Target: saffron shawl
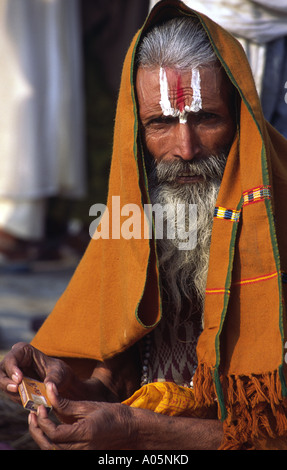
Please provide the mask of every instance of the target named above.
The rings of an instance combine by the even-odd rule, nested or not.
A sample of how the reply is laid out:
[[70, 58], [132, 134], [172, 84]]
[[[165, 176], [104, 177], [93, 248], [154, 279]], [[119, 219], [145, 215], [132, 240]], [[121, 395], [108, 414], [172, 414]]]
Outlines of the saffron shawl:
[[[135, 89], [135, 51], [143, 33], [153, 25], [176, 16], [194, 15], [199, 18], [224, 69], [241, 97], [238, 132], [230, 152], [217, 201], [212, 234], [204, 316], [204, 329], [197, 344], [198, 366], [194, 379], [194, 395], [197, 407], [202, 408], [218, 403], [218, 417], [224, 421], [224, 438], [221, 449], [254, 449], [256, 438], [265, 435], [269, 438], [286, 435], [287, 427], [285, 402], [287, 393], [286, 382], [285, 340], [286, 331], [284, 295], [284, 273], [287, 269], [287, 246], [285, 206], [287, 193], [287, 141], [265, 121], [248, 62], [240, 45], [231, 35], [205, 16], [191, 10], [180, 2], [171, 0], [158, 3], [150, 14], [144, 26], [136, 35], [127, 54], [123, 70], [115, 123], [114, 142], [107, 207], [104, 217], [111, 217], [113, 195], [119, 195], [121, 206], [132, 203], [142, 208], [148, 200], [145, 170], [139, 139], [139, 127]], [[161, 302], [155, 242], [146, 238], [113, 239], [110, 229], [110, 238], [91, 241], [68, 287], [33, 341], [33, 345], [49, 355], [64, 357], [104, 360], [128, 348], [153, 329], [161, 319]]]

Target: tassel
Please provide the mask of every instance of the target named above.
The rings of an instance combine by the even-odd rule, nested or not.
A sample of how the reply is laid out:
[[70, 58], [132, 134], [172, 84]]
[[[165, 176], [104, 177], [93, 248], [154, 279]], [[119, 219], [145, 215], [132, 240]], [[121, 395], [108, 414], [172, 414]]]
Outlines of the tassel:
[[[234, 390], [233, 393], [228, 389], [224, 388], [224, 395], [228, 401], [227, 406], [227, 411], [230, 418], [226, 423], [225, 438], [221, 448], [225, 448], [250, 449], [254, 448], [254, 440], [266, 437], [274, 439], [287, 433], [287, 426], [286, 409], [280, 399], [281, 394], [278, 394], [277, 370], [276, 372], [264, 374], [260, 376], [253, 375], [249, 377], [243, 376], [238, 376], [234, 377], [233, 386]], [[230, 378], [227, 386], [232, 386]]]
[[214, 404], [216, 396], [215, 392], [215, 388], [210, 368], [205, 364], [200, 364], [197, 368], [193, 379], [195, 400], [200, 406], [205, 405], [210, 406]]
[[237, 397], [237, 401], [240, 403], [244, 403], [247, 407], [248, 405], [248, 399], [247, 399], [245, 386], [242, 380], [242, 379], [237, 376], [235, 380], [236, 380]]
[[[255, 444], [258, 440], [268, 438], [275, 439], [287, 435], [287, 401], [282, 399], [282, 395], [280, 379], [278, 370], [264, 374], [245, 376], [234, 375], [222, 376], [220, 379], [227, 415], [223, 423], [224, 431], [224, 438], [219, 450], [247, 450], [256, 448]], [[207, 367], [205, 364], [200, 364], [195, 382], [196, 386], [195, 398], [200, 401], [201, 405], [206, 404], [210, 404], [210, 401], [215, 399], [215, 387], [212, 383], [212, 369]]]

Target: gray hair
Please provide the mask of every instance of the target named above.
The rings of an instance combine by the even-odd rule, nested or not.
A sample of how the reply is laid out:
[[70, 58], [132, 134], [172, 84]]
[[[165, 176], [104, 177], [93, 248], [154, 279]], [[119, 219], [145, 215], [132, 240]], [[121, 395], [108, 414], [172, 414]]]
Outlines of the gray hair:
[[175, 68], [183, 70], [186, 69], [197, 68], [201, 66], [207, 66], [218, 61], [206, 33], [197, 19], [188, 17], [182, 18], [174, 18], [159, 26], [157, 26], [147, 33], [139, 47], [137, 58], [138, 66], [147, 68], [158, 67], [156, 66]]

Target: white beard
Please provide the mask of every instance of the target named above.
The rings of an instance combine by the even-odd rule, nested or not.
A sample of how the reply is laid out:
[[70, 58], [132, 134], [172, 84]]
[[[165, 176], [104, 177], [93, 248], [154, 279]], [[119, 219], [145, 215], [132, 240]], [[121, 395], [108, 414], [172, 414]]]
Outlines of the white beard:
[[[161, 162], [155, 166], [149, 176], [149, 192], [152, 205], [157, 203], [170, 208], [173, 214], [178, 204], [197, 204], [197, 243], [195, 248], [186, 250], [179, 249], [180, 240], [177, 236], [173, 239], [168, 239], [165, 233], [162, 239], [157, 240], [159, 265], [163, 288], [167, 297], [167, 310], [177, 324], [186, 319], [187, 317], [182, 318], [183, 306], [187, 304], [189, 308], [187, 312], [188, 317], [200, 315], [201, 321], [204, 306], [205, 292], [209, 261], [209, 255], [214, 209], [226, 162], [226, 156], [224, 154], [218, 157], [211, 156], [206, 159], [195, 162], [188, 163], [180, 161], [173, 163]], [[176, 176], [188, 172], [194, 175], [200, 175], [204, 176], [204, 181], [200, 182], [181, 184], [175, 182]], [[188, 210], [185, 210], [186, 220], [176, 220], [175, 234], [179, 234], [181, 230], [187, 231], [189, 227]], [[166, 212], [164, 223], [173, 215]]]

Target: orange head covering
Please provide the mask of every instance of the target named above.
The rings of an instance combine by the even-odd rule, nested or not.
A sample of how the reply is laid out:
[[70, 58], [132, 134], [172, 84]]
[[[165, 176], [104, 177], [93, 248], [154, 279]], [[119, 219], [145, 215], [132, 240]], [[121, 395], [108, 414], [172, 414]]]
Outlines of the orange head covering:
[[[115, 196], [120, 196], [120, 206], [133, 203], [142, 208], [147, 199], [145, 170], [138, 138], [138, 117], [135, 90], [135, 52], [142, 35], [153, 25], [176, 16], [190, 15], [198, 17], [209, 38], [219, 60], [240, 96], [240, 123], [237, 136], [229, 154], [215, 210], [206, 293], [203, 331], [198, 342], [198, 366], [194, 380], [195, 398], [200, 405], [208, 405], [217, 399], [220, 417], [225, 421], [225, 439], [221, 448], [249, 448], [255, 435], [261, 432], [283, 436], [287, 429], [287, 423], [284, 403], [287, 392], [285, 377], [285, 334], [284, 273], [287, 269], [287, 219], [284, 213], [287, 190], [287, 142], [264, 119], [249, 65], [241, 46], [232, 36], [208, 18], [193, 11], [180, 2], [170, 0], [156, 4], [143, 27], [134, 38], [125, 60], [117, 109], [107, 208], [104, 217], [111, 217]], [[156, 326], [161, 317], [161, 302], [154, 240], [141, 237], [128, 240], [122, 237], [112, 238], [111, 223], [109, 238], [92, 240], [68, 287], [31, 344], [48, 354], [65, 357], [89, 358], [102, 360], [128, 348]]]

